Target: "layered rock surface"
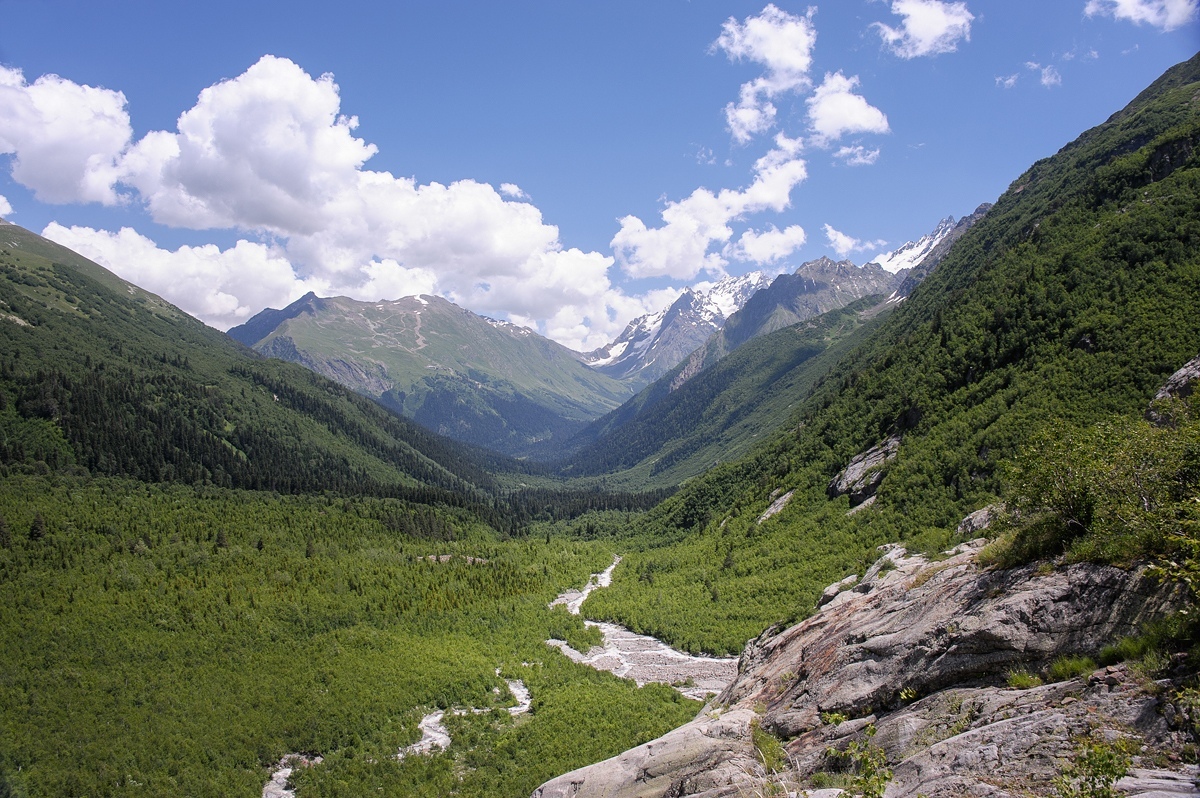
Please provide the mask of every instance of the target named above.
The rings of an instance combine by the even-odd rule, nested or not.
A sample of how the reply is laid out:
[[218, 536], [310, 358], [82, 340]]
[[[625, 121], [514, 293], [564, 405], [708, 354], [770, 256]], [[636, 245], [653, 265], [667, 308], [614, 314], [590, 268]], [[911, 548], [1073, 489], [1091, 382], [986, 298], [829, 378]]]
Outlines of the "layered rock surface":
[[[1170, 784], [1173, 794], [1198, 794], [1189, 772], [1155, 770], [1184, 746], [1186, 733], [1151, 685], [1119, 666], [1092, 676], [1023, 690], [1004, 687], [1008, 671], [1041, 669], [1059, 655], [1089, 654], [1173, 609], [1181, 599], [1179, 590], [1152, 580], [1142, 571], [1083, 564], [1056, 567], [1046, 563], [1001, 571], [985, 571], [975, 562], [983, 541], [962, 545], [939, 563], [892, 546], [858, 583], [848, 579], [826, 592], [819, 610], [808, 619], [784, 631], [769, 630], [745, 648], [736, 680], [691, 723], [617, 757], [551, 780], [533, 794], [538, 798], [729, 796], [791, 793], [813, 785], [813, 774], [839, 766], [830, 749], [843, 749], [872, 726], [894, 772], [887, 797], [1045, 794], [1083, 737], [1132, 738], [1141, 749], [1141, 781], [1124, 783], [1132, 795], [1156, 790], [1137, 785]], [[767, 774], [753, 740], [756, 726], [782, 740], [789, 766], [782, 774]]]

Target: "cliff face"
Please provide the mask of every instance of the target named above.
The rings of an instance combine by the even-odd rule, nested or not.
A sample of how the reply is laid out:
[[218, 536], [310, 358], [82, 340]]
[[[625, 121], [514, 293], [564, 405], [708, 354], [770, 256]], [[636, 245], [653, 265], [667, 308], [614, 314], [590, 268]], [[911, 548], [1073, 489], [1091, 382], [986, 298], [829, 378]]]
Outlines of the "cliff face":
[[[766, 632], [748, 645], [740, 660], [738, 678], [690, 724], [615, 758], [554, 779], [534, 793], [535, 798], [615, 796], [728, 796], [790, 793], [814, 784], [815, 773], [836, 769], [838, 758], [829, 752], [866, 739], [868, 726], [878, 730], [871, 744], [881, 747], [894, 771], [887, 797], [1050, 793], [1051, 783], [1085, 736], [1136, 737], [1145, 767], [1159, 754], [1164, 763], [1186, 743], [1179, 710], [1120, 665], [1067, 681], [1021, 690], [1005, 687], [1009, 671], [1038, 671], [1060, 655], [1095, 655], [1101, 647], [1136, 631], [1141, 623], [1166, 614], [1183, 598], [1179, 590], [1151, 579], [1143, 571], [1085, 564], [1056, 567], [1044, 563], [1003, 571], [983, 571], [975, 561], [983, 541], [962, 545], [940, 563], [892, 547], [856, 585], [831, 587], [816, 614], [787, 630]], [[763, 768], [764, 732], [781, 741], [788, 766], [771, 775]], [[1161, 778], [1175, 794], [1198, 794], [1187, 775], [1136, 771], [1146, 778]]]

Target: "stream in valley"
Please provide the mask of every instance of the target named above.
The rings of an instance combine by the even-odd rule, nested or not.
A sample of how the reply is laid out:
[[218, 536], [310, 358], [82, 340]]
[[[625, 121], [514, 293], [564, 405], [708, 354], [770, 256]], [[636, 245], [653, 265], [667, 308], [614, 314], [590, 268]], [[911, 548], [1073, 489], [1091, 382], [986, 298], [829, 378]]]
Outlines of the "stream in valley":
[[[545, 641], [574, 661], [633, 680], [640, 686], [652, 682], [670, 685], [687, 697], [702, 700], [711, 694], [718, 693], [731, 683], [737, 672], [737, 657], [723, 658], [691, 655], [671, 648], [655, 638], [635, 633], [616, 624], [584, 620], [585, 625], [600, 629], [604, 642], [586, 652], [577, 651], [561, 640]], [[398, 757], [426, 754], [449, 747], [451, 740], [444, 722], [446, 710], [439, 709], [424, 716], [420, 722], [421, 740], [396, 752]], [[610, 586], [614, 570], [622, 559], [618, 555], [607, 569], [591, 576], [583, 588], [564, 591], [549, 606], [565, 605], [570, 614], [580, 615], [583, 604], [592, 591]], [[314, 761], [294, 754], [282, 759], [263, 790], [263, 798], [294, 798], [294, 793], [285, 787], [293, 766], [310, 764]], [[531, 694], [522, 681], [505, 679], [506, 685], [518, 704], [507, 711], [514, 716], [529, 712], [531, 705]], [[491, 708], [451, 709], [454, 714], [478, 714], [489, 712]]]
[[[603, 636], [603, 644], [584, 652], [577, 651], [561, 640], [549, 640], [548, 644], [557, 647], [572, 660], [634, 680], [639, 686], [652, 682], [671, 685], [690, 698], [704, 700], [707, 695], [719, 693], [732, 682], [737, 672], [737, 657], [722, 658], [691, 655], [671, 648], [656, 638], [635, 633], [616, 624], [586, 621], [586, 625], [598, 628]], [[569, 590], [559, 595], [551, 605], [565, 604], [571, 614], [579, 615], [585, 600], [593, 590], [610, 586], [613, 572], [620, 561], [619, 555], [605, 571], [593, 575], [581, 590]]]

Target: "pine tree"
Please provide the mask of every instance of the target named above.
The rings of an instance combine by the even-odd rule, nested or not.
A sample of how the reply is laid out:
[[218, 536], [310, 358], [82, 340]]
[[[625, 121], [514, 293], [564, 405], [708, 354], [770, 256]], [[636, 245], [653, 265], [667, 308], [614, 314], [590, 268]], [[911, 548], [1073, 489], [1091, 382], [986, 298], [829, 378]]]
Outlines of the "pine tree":
[[32, 541], [38, 541], [42, 539], [46, 532], [46, 523], [40, 512], [35, 515], [29, 530], [29, 539]]

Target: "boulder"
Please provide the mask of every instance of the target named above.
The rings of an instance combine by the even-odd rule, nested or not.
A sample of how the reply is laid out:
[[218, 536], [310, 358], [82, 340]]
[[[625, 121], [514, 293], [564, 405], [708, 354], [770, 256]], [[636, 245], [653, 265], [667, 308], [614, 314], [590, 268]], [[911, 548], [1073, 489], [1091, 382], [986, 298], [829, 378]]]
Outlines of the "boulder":
[[533, 798], [649, 798], [653, 796], [702, 796], [735, 795], [754, 782], [754, 774], [763, 775], [750, 740], [750, 724], [756, 715], [751, 709], [740, 708], [727, 711], [709, 710], [690, 723], [657, 739], [612, 758], [572, 772], [547, 782], [533, 792]]

